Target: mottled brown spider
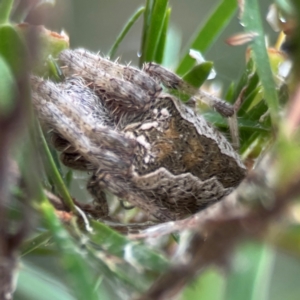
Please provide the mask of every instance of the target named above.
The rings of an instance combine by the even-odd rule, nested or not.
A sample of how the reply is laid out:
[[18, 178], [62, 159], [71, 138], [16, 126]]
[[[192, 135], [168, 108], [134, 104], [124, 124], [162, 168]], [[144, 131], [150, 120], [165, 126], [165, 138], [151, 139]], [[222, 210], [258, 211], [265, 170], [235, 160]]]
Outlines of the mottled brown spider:
[[[84, 50], [64, 50], [60, 55], [59, 60], [66, 79], [61, 83], [55, 83], [36, 77], [32, 77], [33, 103], [39, 118], [52, 132], [52, 141], [55, 148], [61, 152], [61, 161], [70, 168], [94, 172], [87, 187], [95, 199], [103, 217], [109, 214], [105, 194], [106, 190], [162, 221], [175, 220], [194, 213], [219, 200], [230, 192], [238, 185], [245, 175], [246, 170], [238, 155], [224, 136], [217, 131], [189, 106], [184, 104], [170, 93], [166, 93], [162, 86], [173, 90], [182, 89], [201, 98], [202, 94], [185, 83], [175, 74], [154, 63], [145, 64], [142, 70], [116, 63]], [[212, 98], [212, 105], [227, 115], [231, 115], [231, 106]]]

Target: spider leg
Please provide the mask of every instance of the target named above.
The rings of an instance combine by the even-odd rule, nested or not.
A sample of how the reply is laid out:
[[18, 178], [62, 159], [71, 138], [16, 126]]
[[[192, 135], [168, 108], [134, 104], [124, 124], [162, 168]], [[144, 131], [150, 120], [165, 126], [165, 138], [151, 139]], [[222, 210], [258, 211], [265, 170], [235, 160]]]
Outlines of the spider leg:
[[63, 164], [68, 167], [74, 169], [84, 171], [90, 171], [95, 169], [95, 168], [90, 162], [83, 158], [69, 142], [63, 138], [57, 133], [55, 132], [51, 132], [51, 143], [56, 150], [62, 152], [60, 156], [60, 158]]
[[121, 112], [140, 111], [147, 111], [155, 98], [162, 90], [161, 86], [147, 74], [130, 66], [124, 66], [106, 59], [82, 49], [76, 50], [66, 50], [62, 51], [59, 57], [63, 71], [66, 77], [74, 76], [74, 74], [78, 75], [83, 78], [86, 82], [104, 102], [108, 106], [110, 111], [114, 111], [116, 115]]
[[98, 183], [96, 175], [94, 174], [89, 180], [87, 185], [87, 189], [92, 196], [93, 196], [94, 200], [93, 215], [94, 215], [98, 218], [106, 218], [109, 214], [109, 209], [105, 193], [101, 187]]
[[239, 147], [239, 139], [237, 119], [235, 107], [223, 100], [217, 97], [206, 92], [196, 88], [185, 82], [184, 80], [174, 73], [159, 65], [155, 63], [146, 63], [143, 68], [144, 72], [145, 72], [155, 79], [163, 84], [167, 88], [181, 91], [187, 94], [192, 96], [188, 102], [185, 104], [196, 107], [197, 101], [200, 101], [211, 107], [224, 117], [228, 118], [228, 122], [231, 134], [233, 147], [236, 149]]
[[113, 167], [117, 170], [124, 170], [129, 167], [137, 144], [136, 140], [127, 138], [124, 134], [118, 132], [106, 125], [105, 114], [100, 107], [94, 107], [90, 110], [89, 105], [95, 101], [95, 94], [79, 80], [74, 79], [74, 83], [69, 89], [33, 76], [31, 80], [33, 92], [32, 95], [33, 103], [41, 121], [52, 128], [65, 140], [69, 142], [72, 147], [78, 153], [97, 168], [110, 169]]
[[[33, 104], [41, 122], [52, 129], [52, 141], [57, 149], [62, 151], [61, 158], [64, 164], [72, 168], [84, 170], [91, 169], [101, 169], [104, 173], [120, 175], [125, 178], [128, 176], [137, 142], [127, 138], [104, 124], [110, 124], [106, 117], [106, 111], [102, 111], [102, 107], [95, 105], [95, 94], [79, 79], [73, 78], [70, 85], [67, 83], [63, 85], [53, 83], [33, 76], [31, 80]], [[96, 207], [99, 215], [104, 216], [108, 214], [108, 208], [105, 195], [94, 175], [88, 183], [88, 189], [95, 199]], [[109, 190], [110, 185], [106, 186]]]
[[191, 101], [193, 102], [200, 101], [204, 103], [213, 108], [223, 116], [225, 117], [229, 117], [233, 116], [234, 112], [233, 108], [230, 104], [223, 100], [208, 93], [194, 87], [184, 81], [184, 80], [174, 73], [159, 65], [155, 63], [146, 63], [143, 68], [143, 71], [150, 75], [150, 76], [163, 84], [167, 88], [181, 91], [189, 95], [192, 95]]
[[95, 166], [78, 153], [67, 153], [63, 152], [62, 154], [61, 152], [60, 158], [63, 164], [68, 167], [76, 170], [83, 171], [91, 171], [95, 170]]
[[[102, 213], [106, 214], [107, 210], [104, 205], [104, 198], [103, 190], [107, 189], [115, 195], [154, 215], [160, 215], [159, 209], [154, 201], [148, 203], [145, 198], [137, 193], [137, 188], [131, 181], [133, 174], [133, 161], [136, 154], [142, 151], [143, 146], [137, 142], [135, 138], [129, 138], [124, 134], [104, 125], [104, 122], [100, 122], [102, 111], [97, 111], [97, 118], [94, 118], [94, 111], [89, 111], [89, 104], [93, 102], [94, 93], [79, 80], [74, 80], [74, 88], [66, 89], [56, 84], [32, 76], [31, 83], [33, 92], [32, 96], [34, 107], [38, 114], [40, 120], [44, 123], [49, 125], [64, 140], [68, 142], [75, 151], [71, 153], [64, 153], [69, 160], [72, 153], [77, 153], [86, 161], [97, 170], [88, 185], [88, 189], [92, 194], [101, 208]], [[74, 168], [74, 160], [71, 160], [70, 166]], [[174, 219], [172, 216], [164, 219], [167, 220]], [[77, 100], [78, 96], [82, 101]]]

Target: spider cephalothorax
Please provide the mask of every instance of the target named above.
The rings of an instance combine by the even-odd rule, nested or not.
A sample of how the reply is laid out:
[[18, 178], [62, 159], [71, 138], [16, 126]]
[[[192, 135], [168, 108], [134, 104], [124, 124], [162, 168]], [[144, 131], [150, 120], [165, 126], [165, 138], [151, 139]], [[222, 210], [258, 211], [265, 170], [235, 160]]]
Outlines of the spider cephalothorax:
[[103, 215], [109, 214], [104, 191], [106, 190], [140, 208], [162, 221], [178, 219], [195, 212], [219, 200], [239, 184], [245, 174], [245, 168], [238, 155], [226, 139], [189, 106], [185, 105], [174, 96], [163, 91], [161, 84], [169, 88], [176, 89], [185, 84], [178, 76], [156, 64], [146, 64], [142, 70], [112, 62], [92, 53], [80, 49], [63, 51], [59, 58], [66, 79], [61, 83], [56, 84], [36, 77], [32, 77], [33, 102], [39, 118], [44, 124], [53, 130], [52, 139], [54, 146], [62, 152], [61, 157], [63, 163], [74, 169], [89, 170], [94, 172], [88, 185], [88, 189], [100, 205]]

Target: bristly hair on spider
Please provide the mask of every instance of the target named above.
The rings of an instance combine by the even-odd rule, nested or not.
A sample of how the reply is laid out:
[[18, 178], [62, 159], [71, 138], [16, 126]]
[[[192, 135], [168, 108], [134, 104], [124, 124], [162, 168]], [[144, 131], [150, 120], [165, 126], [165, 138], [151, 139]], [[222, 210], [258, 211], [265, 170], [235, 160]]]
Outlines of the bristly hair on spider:
[[190, 86], [172, 72], [155, 63], [146, 63], [142, 70], [114, 62], [82, 49], [62, 51], [58, 59], [65, 77], [62, 83], [55, 83], [32, 76], [33, 103], [39, 119], [48, 128], [52, 128], [52, 142], [54, 147], [61, 152], [61, 161], [70, 168], [94, 172], [87, 187], [94, 198], [98, 208], [99, 217], [105, 218], [109, 213], [105, 192], [106, 190], [161, 221], [181, 219], [202, 209], [218, 201], [233, 190], [245, 176], [246, 170], [238, 155], [225, 137], [221, 134], [190, 106], [183, 103], [175, 96], [162, 88], [181, 90], [192, 95], [196, 99], [203, 99], [226, 116], [232, 116], [234, 112], [231, 106]]

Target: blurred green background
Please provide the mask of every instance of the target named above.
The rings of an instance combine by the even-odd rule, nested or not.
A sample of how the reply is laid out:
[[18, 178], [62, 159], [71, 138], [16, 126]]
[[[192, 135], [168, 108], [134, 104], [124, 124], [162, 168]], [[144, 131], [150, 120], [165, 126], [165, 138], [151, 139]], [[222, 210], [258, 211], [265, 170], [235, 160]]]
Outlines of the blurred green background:
[[[71, 48], [83, 47], [96, 52], [107, 54], [119, 33], [131, 15], [140, 7], [144, 5], [144, 1], [132, 0], [59, 0], [54, 7], [43, 8], [40, 12], [43, 17], [43, 22], [48, 28], [59, 32], [63, 29], [70, 35]], [[174, 46], [175, 58], [178, 51], [182, 53], [188, 43], [191, 39], [194, 33], [205, 21], [213, 9], [220, 1], [214, 0], [170, 0], [170, 5], [172, 9], [171, 16], [171, 26], [175, 33], [173, 40]], [[217, 41], [205, 55], [206, 60], [210, 60], [214, 62], [219, 81], [226, 86], [232, 81], [236, 81], [244, 69], [245, 63], [245, 52], [246, 46], [233, 47], [226, 44], [225, 39], [243, 30], [236, 16], [226, 28]], [[121, 44], [117, 53], [121, 58], [122, 62], [131, 62], [137, 66], [142, 26], [142, 18], [140, 18], [130, 31], [124, 40]], [[260, 3], [262, 13], [266, 14], [269, 6], [272, 1], [268, 0], [261, 0]], [[265, 29], [269, 34], [271, 45], [275, 40], [275, 35], [272, 31], [269, 25], [265, 22]], [[32, 21], [29, 15], [28, 22]]]

